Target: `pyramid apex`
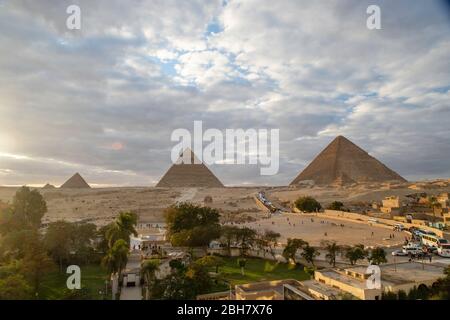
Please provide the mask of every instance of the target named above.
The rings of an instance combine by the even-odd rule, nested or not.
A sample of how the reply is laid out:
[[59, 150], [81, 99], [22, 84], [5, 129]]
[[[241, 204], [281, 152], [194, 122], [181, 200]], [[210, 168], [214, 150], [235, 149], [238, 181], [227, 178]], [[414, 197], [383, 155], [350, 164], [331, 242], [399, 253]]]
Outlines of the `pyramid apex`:
[[223, 187], [223, 185], [220, 181], [195, 154], [190, 148], [186, 148], [181, 153], [176, 161], [163, 176], [157, 184], [156, 187]]
[[338, 135], [335, 139], [336, 140], [340, 140], [351, 141], [349, 139], [342, 135]]
[[60, 188], [90, 188], [90, 187], [81, 175], [77, 172], [62, 185], [61, 184]]

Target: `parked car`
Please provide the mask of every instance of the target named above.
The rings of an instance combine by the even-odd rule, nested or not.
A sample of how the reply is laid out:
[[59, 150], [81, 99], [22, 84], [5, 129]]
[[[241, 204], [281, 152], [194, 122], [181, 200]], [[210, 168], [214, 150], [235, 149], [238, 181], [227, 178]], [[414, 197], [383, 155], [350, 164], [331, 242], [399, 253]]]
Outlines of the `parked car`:
[[395, 256], [406, 256], [409, 254], [407, 253], [402, 250], [396, 250], [392, 252], [392, 255]]

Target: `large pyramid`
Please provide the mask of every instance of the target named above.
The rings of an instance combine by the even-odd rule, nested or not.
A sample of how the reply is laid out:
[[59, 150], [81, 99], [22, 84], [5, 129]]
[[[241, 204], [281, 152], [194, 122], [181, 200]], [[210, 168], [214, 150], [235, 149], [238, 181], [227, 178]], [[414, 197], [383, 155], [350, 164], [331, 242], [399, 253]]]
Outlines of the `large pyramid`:
[[[216, 188], [224, 187], [220, 180], [202, 163], [198, 163], [200, 162], [191, 149], [186, 149], [180, 156], [177, 162], [171, 166], [164, 176], [161, 179], [156, 186], [157, 187], [218, 187]], [[189, 159], [186, 164], [184, 159]]]
[[87, 183], [82, 177], [79, 173], [77, 173], [74, 175], [69, 179], [62, 185], [61, 184], [60, 188], [70, 188], [79, 189], [86, 188], [90, 188], [90, 187]]
[[338, 136], [291, 182], [291, 186], [301, 183], [301, 181], [313, 181], [318, 185], [342, 185], [354, 183], [381, 182], [397, 181], [402, 182], [406, 182], [406, 180], [350, 141], [342, 136]]

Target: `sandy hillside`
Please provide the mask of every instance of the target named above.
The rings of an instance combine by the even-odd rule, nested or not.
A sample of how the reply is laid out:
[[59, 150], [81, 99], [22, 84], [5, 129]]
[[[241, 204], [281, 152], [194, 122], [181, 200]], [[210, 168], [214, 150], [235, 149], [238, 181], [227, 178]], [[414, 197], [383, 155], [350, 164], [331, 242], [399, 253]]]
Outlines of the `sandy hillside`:
[[[164, 209], [177, 202], [187, 201], [199, 204], [203, 204], [206, 196], [211, 196], [212, 202], [207, 205], [218, 209], [224, 217], [243, 215], [251, 215], [258, 217], [260, 210], [256, 205], [253, 196], [259, 189], [253, 188], [143, 188], [116, 188], [94, 189], [38, 189], [47, 201], [48, 211], [44, 218], [44, 222], [64, 219], [69, 221], [86, 220], [102, 225], [112, 220], [121, 211], [132, 211], [138, 214], [141, 221], [150, 222], [162, 222]], [[4, 202], [11, 202], [17, 189], [2, 187], [0, 191], [0, 200]]]
[[[163, 222], [163, 210], [176, 202], [187, 201], [203, 205], [206, 196], [213, 198], [207, 205], [218, 209], [222, 216], [222, 222], [237, 221], [241, 222], [258, 220], [266, 215], [255, 203], [254, 198], [258, 191], [264, 190], [269, 199], [276, 203], [292, 201], [303, 195], [309, 195], [318, 199], [324, 206], [338, 199], [345, 203], [379, 201], [387, 196], [397, 195], [403, 197], [408, 194], [419, 192], [426, 192], [430, 194], [437, 194], [443, 192], [450, 192], [449, 182], [445, 180], [431, 182], [408, 183], [393, 185], [386, 184], [376, 185], [356, 185], [339, 189], [327, 187], [231, 187], [223, 188], [162, 188], [146, 187], [124, 188], [86, 189], [39, 189], [46, 199], [48, 207], [48, 212], [45, 217], [45, 221], [53, 221], [63, 219], [71, 221], [80, 220], [89, 220], [100, 225], [111, 221], [119, 212], [128, 210], [136, 212], [139, 216], [141, 221], [150, 222]], [[17, 188], [0, 187], [0, 200], [4, 202], [11, 202]]]

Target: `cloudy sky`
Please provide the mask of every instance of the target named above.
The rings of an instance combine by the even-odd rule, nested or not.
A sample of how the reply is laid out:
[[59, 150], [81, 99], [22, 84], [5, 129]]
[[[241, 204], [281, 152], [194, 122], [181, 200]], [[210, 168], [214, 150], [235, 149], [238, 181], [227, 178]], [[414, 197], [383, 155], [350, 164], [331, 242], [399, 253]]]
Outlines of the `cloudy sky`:
[[[204, 128], [269, 128], [280, 129], [280, 172], [275, 176], [260, 176], [257, 166], [215, 165], [211, 168], [225, 184], [288, 184], [336, 135], [344, 135], [403, 176], [412, 180], [450, 176], [450, 8], [445, 1], [399, 0], [395, 1], [301, 0], [187, 0], [120, 1], [116, 0], [77, 1], [25, 0], [0, 0], [0, 185], [39, 185], [48, 182], [58, 185], [75, 172], [80, 172], [92, 185], [154, 185], [170, 166], [171, 132], [178, 128], [193, 129], [193, 120], [202, 120]], [[367, 8], [372, 3], [381, 7], [382, 30], [370, 30], [366, 28]], [[82, 30], [68, 30], [66, 8], [72, 4], [81, 6]]]

